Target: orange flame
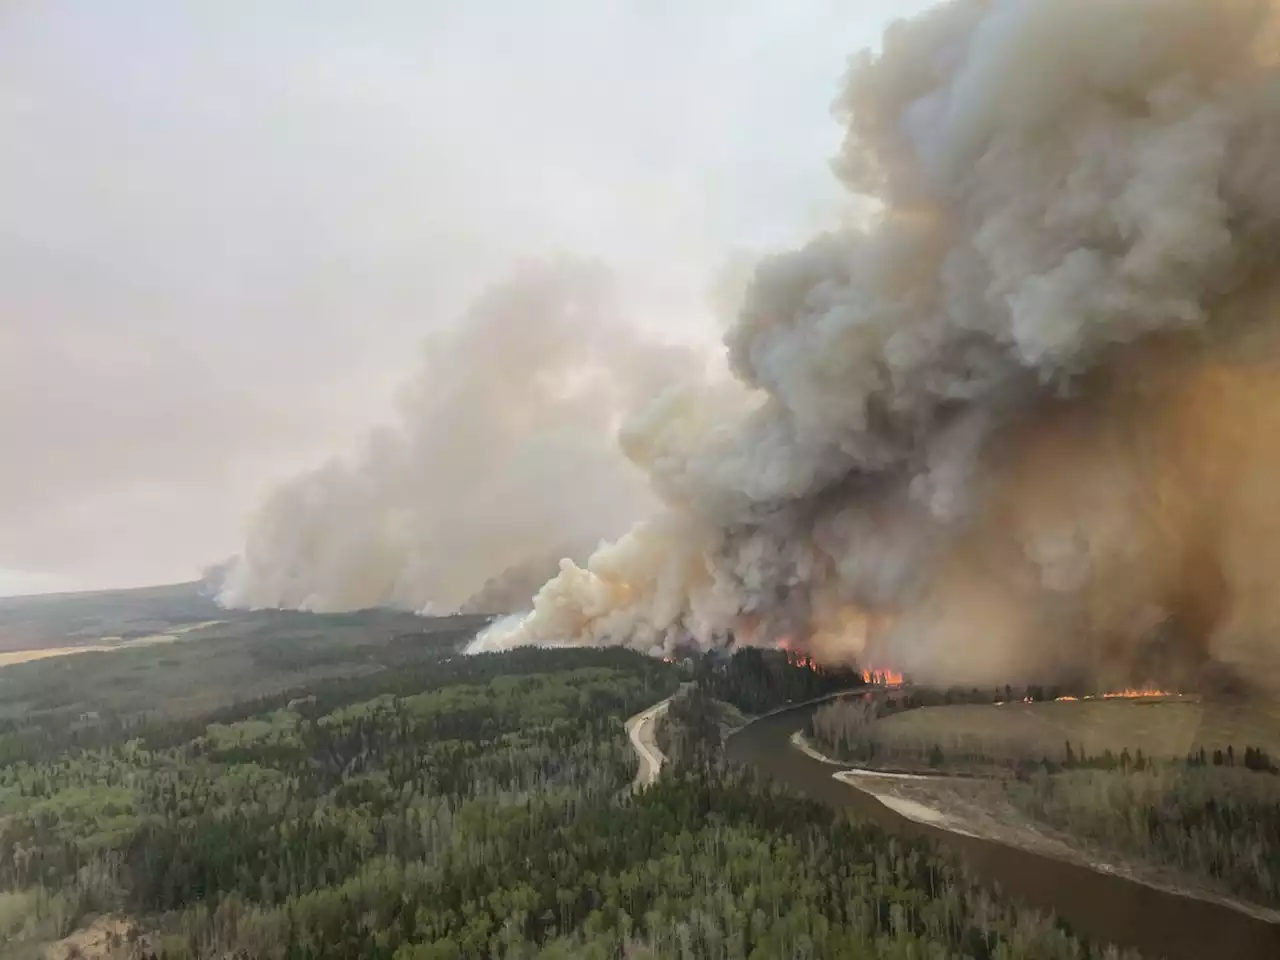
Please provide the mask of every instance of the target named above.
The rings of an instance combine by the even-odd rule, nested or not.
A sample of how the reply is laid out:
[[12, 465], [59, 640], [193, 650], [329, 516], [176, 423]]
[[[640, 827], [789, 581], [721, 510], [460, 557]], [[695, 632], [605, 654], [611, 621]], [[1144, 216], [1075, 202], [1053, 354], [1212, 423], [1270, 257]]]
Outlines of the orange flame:
[[789, 637], [783, 636], [776, 641], [777, 648], [788, 654], [788, 662], [812, 670], [816, 669], [817, 665], [812, 656], [798, 649], [798, 645]]
[[1129, 699], [1152, 698], [1178, 696], [1175, 693], [1156, 689], [1125, 689], [1125, 690], [1109, 692], [1102, 694], [1102, 698], [1107, 699]]
[[864, 683], [880, 686], [891, 687], [903, 686], [905, 679], [903, 674], [886, 668], [872, 668], [862, 670], [862, 676]]
[[1136, 699], [1177, 697], [1182, 695], [1175, 692], [1149, 688], [1131, 688], [1122, 690], [1106, 692], [1097, 695], [1073, 696], [1063, 696], [1056, 698], [1056, 702], [1077, 702], [1081, 700], [1112, 699]]

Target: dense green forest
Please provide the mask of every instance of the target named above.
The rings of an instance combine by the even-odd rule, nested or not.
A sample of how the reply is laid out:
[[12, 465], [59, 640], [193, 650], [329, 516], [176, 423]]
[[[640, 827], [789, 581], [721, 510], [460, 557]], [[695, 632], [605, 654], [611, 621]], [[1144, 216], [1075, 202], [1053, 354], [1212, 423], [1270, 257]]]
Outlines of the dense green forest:
[[[727, 721], [832, 691], [851, 677], [810, 671], [782, 655], [754, 652], [676, 666], [623, 650], [524, 650], [501, 655], [461, 657], [457, 632], [345, 634], [336, 630], [257, 647], [240, 635], [202, 651], [184, 647], [182, 664], [209, 664], [218, 697], [201, 711], [185, 696], [196, 677], [161, 678], [176, 667], [147, 662], [148, 690], [181, 690], [181, 696], [135, 702], [92, 688], [92, 656], [28, 672], [44, 708], [10, 713], [0, 743], [0, 956], [38, 958], [47, 943], [88, 928], [109, 931], [92, 955], [121, 958], [386, 958], [666, 957], [1075, 958], [1105, 955], [1044, 918], [993, 900], [932, 846], [902, 842], [823, 806], [776, 792], [723, 765], [718, 745]], [[622, 722], [684, 685], [664, 735], [686, 745], [656, 786], [636, 793], [629, 787], [637, 765]], [[246, 668], [246, 698], [230, 696], [230, 678]], [[318, 668], [334, 664], [361, 664], [343, 677]], [[103, 656], [173, 657], [159, 649]]]
[[239, 949], [249, 956], [391, 956], [401, 943], [418, 940], [418, 910], [378, 921], [332, 908], [367, 883], [417, 882], [429, 863], [433, 881], [420, 897], [448, 915], [423, 919], [427, 939], [476, 936], [469, 917], [478, 855], [523, 828], [526, 841], [572, 821], [589, 807], [612, 804], [634, 770], [635, 760], [622, 731], [622, 719], [675, 690], [679, 670], [627, 651], [530, 651], [494, 657], [425, 656], [385, 670], [219, 709], [207, 718], [160, 721], [153, 712], [86, 730], [42, 729], [38, 721], [10, 735], [29, 746], [39, 734], [62, 749], [41, 759], [11, 759], [0, 768], [0, 884], [7, 937], [33, 942], [63, 935], [89, 914], [110, 911], [157, 919], [168, 934], [149, 946], [165, 956], [208, 956]]
[[758, 715], [791, 704], [795, 704], [864, 685], [861, 673], [848, 668], [813, 666], [794, 654], [749, 647], [738, 651], [731, 657], [712, 655], [698, 657], [692, 663], [693, 682], [707, 697], [728, 703], [747, 715]]

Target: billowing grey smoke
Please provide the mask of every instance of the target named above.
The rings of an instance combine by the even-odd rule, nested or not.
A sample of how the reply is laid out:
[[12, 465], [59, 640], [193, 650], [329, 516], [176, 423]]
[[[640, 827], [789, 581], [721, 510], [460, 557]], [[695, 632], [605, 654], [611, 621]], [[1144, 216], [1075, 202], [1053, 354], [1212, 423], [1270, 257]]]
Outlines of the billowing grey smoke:
[[330, 463], [287, 484], [270, 498], [252, 525], [245, 552], [223, 577], [222, 601], [230, 606], [299, 608], [324, 612], [382, 605], [450, 611], [463, 604], [510, 603], [513, 588], [529, 598], [531, 569], [547, 574], [548, 557], [569, 550], [587, 554], [602, 538], [616, 536], [654, 506], [643, 479], [617, 452], [615, 436], [619, 413], [660, 389], [670, 377], [689, 376], [699, 360], [689, 350], [643, 342], [620, 314], [608, 272], [596, 264], [562, 260], [528, 264], [486, 293], [453, 330], [427, 345], [420, 371], [401, 397], [399, 423], [373, 434], [356, 457]]
[[575, 562], [584, 562], [600, 543], [600, 537], [589, 542], [583, 541], [576, 544], [564, 543], [538, 554], [533, 554], [502, 570], [487, 580], [466, 600], [459, 606], [458, 612], [464, 614], [479, 614], [490, 613], [513, 614], [527, 609], [530, 597], [549, 579], [555, 575], [562, 560], [568, 559]]
[[[1280, 517], [1280, 493], [1212, 520], [1198, 508], [1216, 496], [1188, 473], [1182, 434], [1212, 445], [1221, 434], [1184, 417], [1204, 363], [1256, 380], [1250, 396], [1277, 399], [1269, 374], [1243, 370], [1237, 330], [1269, 328], [1273, 313], [1263, 294], [1280, 235], [1280, 81], [1275, 14], [1269, 3], [1244, 0], [955, 0], [887, 30], [882, 52], [855, 57], [837, 109], [849, 132], [835, 169], [848, 187], [880, 204], [871, 225], [825, 236], [761, 266], [726, 343], [735, 386], [667, 392], [626, 423], [622, 447], [648, 474], [666, 509], [580, 566], [569, 564], [538, 593], [530, 616], [494, 626], [475, 649], [531, 643], [626, 643], [653, 650], [726, 637], [765, 642], [791, 635], [830, 655], [862, 655], [873, 610], [894, 618], [877, 651], [912, 669], [976, 677], [1106, 659], [1084, 636], [1119, 638], [1185, 612], [1192, 567], [1181, 560], [1202, 549], [1237, 599], [1259, 579], [1221, 543], [1187, 531]], [[1227, 630], [1236, 614], [1220, 605], [1202, 631]], [[1206, 455], [1243, 456], [1220, 445]]]

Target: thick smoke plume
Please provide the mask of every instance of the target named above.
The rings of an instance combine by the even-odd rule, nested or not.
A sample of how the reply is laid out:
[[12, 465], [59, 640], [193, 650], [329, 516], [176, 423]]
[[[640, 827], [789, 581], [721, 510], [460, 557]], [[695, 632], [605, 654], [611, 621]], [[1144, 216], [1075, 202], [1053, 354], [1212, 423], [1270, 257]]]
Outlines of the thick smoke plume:
[[563, 260], [528, 264], [486, 293], [452, 331], [427, 344], [418, 374], [401, 397], [397, 424], [373, 434], [357, 457], [330, 463], [287, 484], [270, 498], [252, 525], [245, 552], [223, 573], [222, 601], [234, 607], [282, 607], [332, 611], [385, 605], [450, 612], [460, 607], [495, 612], [527, 605], [529, 595], [563, 556], [584, 556], [654, 508], [643, 478], [616, 451], [617, 418], [676, 376], [690, 376], [697, 360], [689, 350], [643, 342], [621, 316], [608, 272], [593, 264]]
[[828, 658], [879, 658], [925, 679], [973, 681], [1086, 671], [1094, 675], [1198, 669], [1206, 659], [1255, 669], [1277, 663], [1280, 593], [1270, 584], [1280, 558], [1279, 346], [1280, 110], [1277, 16], [1270, 3], [1252, 0], [955, 0], [888, 29], [881, 53], [855, 57], [836, 109], [848, 132], [835, 169], [851, 190], [878, 201], [874, 223], [823, 237], [761, 265], [726, 343], [735, 389], [669, 391], [627, 422], [621, 437], [626, 454], [647, 472], [665, 509], [581, 566], [568, 562], [537, 595], [529, 616], [491, 628], [476, 650], [523, 644], [624, 643], [659, 652], [687, 643], [799, 641]]

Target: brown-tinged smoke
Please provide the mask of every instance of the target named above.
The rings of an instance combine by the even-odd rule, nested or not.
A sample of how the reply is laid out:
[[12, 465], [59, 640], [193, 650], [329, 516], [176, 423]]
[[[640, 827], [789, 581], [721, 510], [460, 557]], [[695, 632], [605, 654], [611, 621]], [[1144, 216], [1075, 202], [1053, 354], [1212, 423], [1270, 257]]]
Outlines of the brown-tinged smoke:
[[665, 508], [581, 567], [569, 562], [537, 595], [529, 615], [495, 625], [474, 649], [526, 644], [623, 643], [658, 652], [688, 642], [799, 640], [827, 658], [879, 658], [927, 680], [996, 680], [1079, 673], [1138, 680], [1137, 671], [1176, 674], [1223, 663], [1260, 678], [1280, 662], [1280, 593], [1270, 583], [1280, 560], [1280, 497], [1274, 427], [1280, 426], [1280, 277], [1273, 254], [1280, 246], [1280, 81], [1276, 10], [1256, 0], [954, 0], [888, 29], [881, 52], [855, 57], [836, 109], [849, 131], [835, 168], [847, 186], [879, 203], [873, 223], [831, 234], [761, 265], [726, 343], [735, 385], [667, 391], [627, 421], [622, 448], [648, 475]]
[[298, 477], [274, 493], [253, 521], [244, 553], [221, 573], [221, 600], [231, 607], [279, 607], [337, 611], [384, 605], [451, 612], [458, 607], [525, 606], [539, 572], [545, 578], [566, 550], [585, 556], [604, 538], [616, 536], [654, 507], [642, 477], [616, 451], [617, 418], [674, 377], [689, 376], [700, 360], [689, 350], [644, 342], [624, 319], [608, 271], [596, 264], [562, 259], [525, 264], [484, 294], [456, 327], [426, 344], [418, 373], [401, 396], [397, 422], [370, 435], [361, 452]]

